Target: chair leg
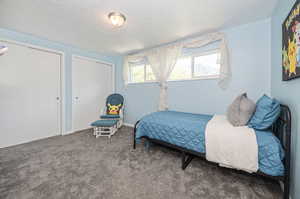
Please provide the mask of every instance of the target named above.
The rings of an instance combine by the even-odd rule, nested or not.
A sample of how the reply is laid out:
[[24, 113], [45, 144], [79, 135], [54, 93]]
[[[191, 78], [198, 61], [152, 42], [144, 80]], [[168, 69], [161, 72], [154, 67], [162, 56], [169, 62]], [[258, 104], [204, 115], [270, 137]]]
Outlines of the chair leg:
[[112, 127], [111, 128], [111, 136], [115, 134], [117, 132], [118, 128], [118, 126], [116, 125]]
[[118, 129], [121, 128], [123, 124], [123, 120], [121, 119], [120, 119], [117, 124], [117, 127]]

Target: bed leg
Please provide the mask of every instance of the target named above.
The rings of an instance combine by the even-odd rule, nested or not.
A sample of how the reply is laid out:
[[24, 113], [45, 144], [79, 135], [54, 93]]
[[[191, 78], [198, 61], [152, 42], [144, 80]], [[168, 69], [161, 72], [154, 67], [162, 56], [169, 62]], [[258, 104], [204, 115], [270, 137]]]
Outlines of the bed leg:
[[290, 199], [290, 187], [289, 176], [286, 176], [284, 182], [284, 186], [283, 199]]
[[134, 127], [133, 141], [133, 149], [136, 149], [136, 134], [137, 124], [140, 122], [138, 121], [137, 121]]
[[144, 144], [147, 152], [151, 151], [150, 150], [151, 142], [147, 139], [146, 139]]
[[136, 142], [135, 137], [134, 135], [133, 142], [133, 149], [136, 149]]
[[133, 144], [133, 149], [136, 149], [136, 141], [134, 137]]
[[288, 183], [284, 183], [284, 197], [282, 198], [287, 199], [289, 199], [290, 196], [289, 195], [290, 190], [289, 192], [289, 186], [285, 184], [290, 184]]
[[190, 155], [188, 155], [184, 152], [182, 152], [182, 170], [185, 170], [188, 165], [189, 165], [192, 160], [193, 160], [194, 156]]

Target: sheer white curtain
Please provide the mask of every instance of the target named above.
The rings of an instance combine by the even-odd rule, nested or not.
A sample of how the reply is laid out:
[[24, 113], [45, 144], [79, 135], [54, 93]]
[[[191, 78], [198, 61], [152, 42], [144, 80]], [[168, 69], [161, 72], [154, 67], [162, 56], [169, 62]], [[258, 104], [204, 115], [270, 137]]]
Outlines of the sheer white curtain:
[[146, 56], [154, 74], [159, 84], [160, 88], [160, 93], [159, 110], [166, 110], [168, 109], [167, 98], [167, 81], [170, 75], [173, 70], [178, 58], [181, 55], [182, 45], [178, 43], [177, 44], [154, 49], [151, 50], [146, 53]]
[[200, 48], [216, 41], [220, 41], [220, 52], [221, 56], [220, 65], [220, 74], [218, 84], [222, 89], [226, 89], [230, 81], [231, 77], [231, 73], [229, 61], [229, 54], [225, 37], [224, 33], [217, 32], [205, 35], [201, 37], [180, 42], [174, 44], [161, 47], [155, 48], [130, 55], [126, 55], [124, 62], [124, 77], [125, 85], [129, 84], [129, 63], [135, 63], [140, 62], [147, 59], [152, 69], [158, 83], [160, 87], [160, 93], [159, 110], [165, 110], [168, 108], [167, 99], [167, 81], [170, 75], [174, 68], [178, 58], [181, 54], [183, 48]]

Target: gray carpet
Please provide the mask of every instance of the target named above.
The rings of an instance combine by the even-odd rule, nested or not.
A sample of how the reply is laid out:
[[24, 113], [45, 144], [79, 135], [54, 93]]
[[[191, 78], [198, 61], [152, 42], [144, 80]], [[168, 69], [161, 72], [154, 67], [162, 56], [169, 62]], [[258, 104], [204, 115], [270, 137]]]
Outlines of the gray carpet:
[[132, 150], [132, 128], [123, 127], [112, 139], [110, 144], [107, 138], [94, 138], [91, 131], [79, 132], [71, 135], [54, 137], [8, 148], [0, 149], [0, 198], [15, 199], [66, 199], [73, 198], [92, 199], [96, 198], [103, 199], [196, 199], [208, 198], [212, 199], [239, 198], [246, 199], [251, 198], [268, 199], [281, 197], [279, 184], [256, 177], [240, 174], [234, 171], [218, 167], [196, 158], [184, 172], [180, 168], [181, 159], [179, 153], [159, 146], [152, 146], [148, 153], [141, 143], [136, 150]]

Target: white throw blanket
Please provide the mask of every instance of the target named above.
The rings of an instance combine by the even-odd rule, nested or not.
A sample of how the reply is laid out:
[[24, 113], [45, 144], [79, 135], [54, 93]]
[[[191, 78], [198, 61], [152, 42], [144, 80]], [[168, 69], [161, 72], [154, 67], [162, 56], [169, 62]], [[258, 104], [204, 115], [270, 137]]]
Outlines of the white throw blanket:
[[247, 126], [235, 127], [227, 120], [226, 116], [222, 115], [214, 115], [212, 119], [208, 123], [206, 127], [205, 135], [206, 153], [206, 160], [214, 162], [219, 163], [220, 166], [226, 167], [233, 168], [246, 171], [250, 173], [258, 171], [258, 146], [255, 131]]

